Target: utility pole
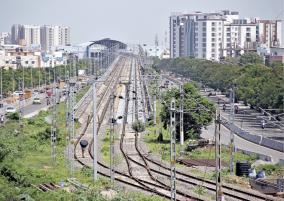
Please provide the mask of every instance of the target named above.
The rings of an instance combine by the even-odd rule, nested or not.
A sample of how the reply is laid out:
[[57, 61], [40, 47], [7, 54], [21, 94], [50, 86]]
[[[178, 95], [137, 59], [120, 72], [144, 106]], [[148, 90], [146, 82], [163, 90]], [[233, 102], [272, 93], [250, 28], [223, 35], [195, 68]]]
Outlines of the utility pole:
[[175, 100], [173, 97], [171, 101], [170, 114], [170, 124], [171, 142], [170, 146], [171, 166], [171, 199], [172, 201], [176, 201], [176, 169], [175, 165], [176, 161], [176, 139], [175, 120], [175, 114], [176, 110], [175, 109]]
[[3, 76], [2, 72], [3, 68], [1, 65], [0, 68], [1, 72], [0, 73], [1, 73], [0, 78], [1, 79], [0, 82], [1, 85], [0, 90], [1, 91], [0, 94], [0, 108], [3, 107], [3, 79], [2, 81], [3, 77], [1, 76]]
[[68, 105], [68, 139], [69, 137], [68, 152], [69, 163], [70, 173], [70, 177], [73, 177], [74, 173], [74, 168], [73, 151], [73, 145], [72, 140], [74, 139], [75, 135], [75, 114], [74, 110], [75, 102], [75, 89], [76, 81], [74, 80], [69, 80], [69, 86]]
[[222, 199], [222, 195], [221, 172], [221, 149], [220, 134], [221, 122], [220, 113], [219, 109], [216, 110], [215, 125], [215, 151], [216, 169], [216, 201], [221, 201]]
[[93, 159], [93, 181], [95, 182], [97, 179], [97, 110], [96, 91], [96, 81], [94, 81], [93, 86]]
[[[157, 117], [156, 119], [156, 89], [153, 97], [153, 104], [154, 108], [153, 106], [153, 112], [154, 126], [156, 126], [157, 122], [156, 121]], [[155, 132], [156, 134], [156, 130], [155, 128]]]
[[184, 85], [180, 84], [180, 145], [183, 145], [184, 143], [184, 132], [183, 119], [184, 115], [183, 112], [184, 108], [183, 110], [184, 94], [183, 86]]
[[56, 161], [56, 99], [57, 93], [56, 88], [57, 87], [53, 86], [53, 90], [52, 94], [53, 98], [52, 114], [52, 118], [51, 131], [51, 152], [52, 164], [55, 165]]
[[234, 173], [234, 157], [235, 151], [234, 138], [234, 134], [232, 130], [232, 127], [234, 123], [234, 115], [235, 117], [234, 105], [235, 95], [233, 87], [230, 91], [230, 112], [229, 121], [231, 129], [230, 130], [230, 150], [231, 154], [230, 161], [230, 174], [233, 175]]
[[114, 106], [115, 96], [113, 91], [111, 98], [112, 98], [111, 102], [110, 111], [111, 111], [110, 116], [111, 117], [110, 120], [110, 174], [111, 184], [114, 185], [114, 134], [115, 136], [114, 130], [115, 120], [116, 122], [114, 115]]

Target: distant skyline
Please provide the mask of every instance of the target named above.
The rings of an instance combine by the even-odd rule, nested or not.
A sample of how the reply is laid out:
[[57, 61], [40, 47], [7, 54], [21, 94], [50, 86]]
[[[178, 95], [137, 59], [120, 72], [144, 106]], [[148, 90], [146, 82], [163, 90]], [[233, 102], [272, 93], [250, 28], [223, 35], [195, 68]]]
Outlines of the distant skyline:
[[[10, 31], [12, 24], [36, 24], [40, 25], [47, 24], [63, 25], [70, 26], [71, 30], [71, 43], [75, 44], [93, 40], [98, 40], [107, 37], [129, 43], [145, 43], [150, 45], [154, 44], [155, 35], [158, 34], [160, 43], [164, 41], [164, 32], [168, 31], [169, 21], [169, 16], [174, 12], [192, 12], [196, 11], [207, 12], [218, 11], [228, 9], [228, 10], [239, 11], [241, 17], [259, 17], [262, 19], [284, 19], [284, 0], [188, 0], [145, 0], [141, 1], [135, 0], [106, 0], [102, 1], [94, 0], [82, 0], [78, 1], [74, 0], [0, 0], [1, 9], [0, 16], [0, 32], [5, 32]], [[284, 32], [284, 23], [281, 31]]]

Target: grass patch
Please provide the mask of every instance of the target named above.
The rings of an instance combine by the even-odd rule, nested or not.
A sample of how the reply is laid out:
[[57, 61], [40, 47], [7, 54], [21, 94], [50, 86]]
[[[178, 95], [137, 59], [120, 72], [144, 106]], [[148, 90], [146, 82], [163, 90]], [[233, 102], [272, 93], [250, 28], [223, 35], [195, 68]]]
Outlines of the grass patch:
[[[102, 143], [101, 153], [103, 156], [103, 161], [105, 164], [109, 164], [110, 162], [110, 141], [109, 130], [107, 130], [105, 134], [105, 136], [103, 140], [102, 139], [103, 145]], [[121, 154], [119, 154], [115, 153], [114, 160], [114, 165], [118, 165], [121, 161], [123, 158]], [[119, 140], [118, 139], [117, 133], [116, 135], [115, 133], [114, 140], [115, 141]]]
[[[50, 111], [42, 111], [36, 116], [30, 119], [23, 119], [23, 128], [19, 127], [18, 121], [14, 120], [10, 120], [4, 125], [0, 127], [0, 200], [38, 200], [64, 200], [108, 200], [100, 195], [102, 189], [108, 189], [110, 186], [106, 178], [101, 178], [94, 184], [92, 180], [92, 170], [88, 168], [83, 168], [79, 171], [75, 171], [74, 176], [81, 182], [90, 186], [92, 190], [86, 191], [78, 191], [70, 193], [60, 189], [54, 191], [42, 192], [33, 187], [33, 185], [52, 182], [58, 185], [61, 181], [65, 181], [69, 176], [68, 168], [65, 157], [65, 141], [67, 133], [65, 121], [65, 103], [60, 103], [57, 109], [57, 134], [56, 161], [54, 165], [51, 160], [50, 139], [50, 128], [52, 127], [45, 122], [45, 118], [51, 114]], [[163, 200], [144, 195], [126, 194], [122, 191], [113, 200]], [[84, 92], [79, 91], [76, 95], [78, 99], [83, 96]], [[108, 140], [105, 140], [105, 146], [108, 145]], [[87, 87], [83, 90], [87, 91]], [[80, 126], [78, 123], [76, 127]]]

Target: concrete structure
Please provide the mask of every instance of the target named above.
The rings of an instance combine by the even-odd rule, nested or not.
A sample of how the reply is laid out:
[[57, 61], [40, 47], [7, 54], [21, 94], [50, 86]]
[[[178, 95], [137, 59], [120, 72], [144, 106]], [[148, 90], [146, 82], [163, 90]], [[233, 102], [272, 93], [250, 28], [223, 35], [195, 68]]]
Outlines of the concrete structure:
[[66, 45], [70, 45], [70, 29], [69, 27], [61, 26], [45, 25], [41, 27], [41, 44], [42, 50], [46, 51], [47, 52], [51, 51], [52, 47], [60, 46], [60, 45], [64, 46]]
[[30, 67], [40, 67], [41, 63], [41, 61], [40, 52], [36, 52], [27, 50], [24, 49], [19, 46], [14, 46], [10, 45], [12, 46], [6, 46], [6, 48], [1, 50], [0, 57], [0, 66], [15, 68], [14, 69], [21, 67], [19, 66]]
[[4, 32], [0, 33], [0, 45], [11, 44], [11, 34], [8, 32]]
[[257, 41], [262, 44], [264, 44], [268, 47], [280, 47], [282, 43], [282, 34], [283, 36], [282, 29], [282, 21], [280, 20], [257, 20]]
[[51, 54], [41, 53], [41, 51], [39, 50], [34, 50], [23, 46], [15, 45], [5, 45], [7, 46], [2, 46], [2, 49], [0, 49], [0, 66], [3, 66], [7, 68], [14, 68], [14, 69], [22, 67], [31, 67], [35, 68], [52, 67], [59, 65], [62, 65], [67, 64], [67, 54], [61, 51], [56, 51]]
[[230, 56], [234, 57], [250, 51], [256, 52], [256, 49], [259, 44], [265, 44], [269, 47], [279, 47], [282, 42], [281, 23], [283, 22], [279, 20], [274, 21], [253, 19], [243, 18], [245, 19], [239, 19], [239, 12], [225, 10], [214, 13], [203, 13], [199, 12], [193, 13], [175, 13], [170, 16], [169, 24], [170, 26], [170, 57], [173, 58], [187, 56], [217, 61], [227, 56]]
[[222, 11], [215, 13], [203, 13], [199, 12], [188, 14], [177, 13], [172, 15], [170, 18], [170, 54], [171, 58], [174, 58], [182, 56], [190, 56], [199, 58], [208, 59], [219, 60], [219, 58], [223, 56], [224, 43], [223, 39], [224, 35], [224, 25], [233, 22], [233, 20], [238, 19], [238, 12]]
[[222, 45], [223, 32], [224, 22], [225, 20], [221, 14], [217, 13], [210, 13], [212, 14], [208, 14], [198, 15], [196, 19], [195, 28], [195, 36], [194, 41], [195, 45], [194, 54], [195, 57], [204, 59], [213, 60], [219, 60], [220, 57], [222, 57], [222, 53], [221, 49]]
[[26, 46], [36, 45], [40, 45], [40, 26], [36, 25], [22, 25], [20, 29], [20, 33], [19, 42], [18, 44]]
[[252, 51], [256, 51], [257, 38], [256, 37], [256, 24], [252, 21], [249, 19], [235, 19], [230, 23], [224, 25], [223, 49], [223, 55], [224, 57], [229, 56], [236, 57], [234, 56], [239, 56], [244, 53], [247, 52]]
[[23, 37], [21, 33], [21, 29], [22, 25], [18, 24], [14, 24], [13, 26], [12, 24], [11, 33], [11, 44], [19, 44], [19, 39]]
[[16, 24], [12, 26], [11, 31], [11, 40], [12, 44], [18, 44], [18, 45], [30, 47], [31, 46], [41, 46], [43, 51], [50, 51], [52, 47], [58, 46], [61, 45], [70, 45], [70, 28], [66, 26], [46, 25], [41, 26], [35, 25], [26, 25]]

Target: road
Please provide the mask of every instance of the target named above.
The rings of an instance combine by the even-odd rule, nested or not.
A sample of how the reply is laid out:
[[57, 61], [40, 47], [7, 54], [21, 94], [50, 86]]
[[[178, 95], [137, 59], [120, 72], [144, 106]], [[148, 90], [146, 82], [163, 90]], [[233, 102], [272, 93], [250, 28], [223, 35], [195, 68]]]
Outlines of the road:
[[[235, 142], [235, 147], [239, 149], [264, 155], [271, 157], [272, 162], [277, 163], [280, 159], [284, 161], [284, 156], [283, 152], [282, 152], [272, 149], [253, 143], [242, 138], [235, 134], [234, 136]], [[247, 129], [254, 134], [258, 134], [257, 133], [260, 129], [260, 125], [254, 126], [251, 125], [251, 122], [247, 121], [248, 122], [244, 121], [240, 123], [240, 120], [238, 119], [237, 125]], [[226, 128], [223, 126], [221, 126], [221, 143], [225, 145], [228, 145], [230, 140], [230, 131]], [[201, 137], [209, 139], [213, 139], [214, 133], [214, 124], [209, 125], [207, 129], [203, 129], [202, 132]], [[170, 86], [171, 87], [175, 86], [178, 87], [177, 83], [181, 83], [181, 80], [176, 80], [176, 82], [173, 82], [174, 79], [170, 79], [170, 80], [163, 76], [164, 80], [169, 80]], [[274, 131], [273, 133], [281, 134], [282, 133], [277, 131], [280, 129], [270, 127], [272, 128], [266, 128], [265, 131], [267, 133], [272, 133], [272, 131]], [[201, 94], [205, 96], [204, 97], [208, 98], [209, 97], [203, 93], [205, 92], [201, 92]], [[224, 113], [225, 118], [227, 116], [222, 110], [221, 113], [222, 114]], [[226, 108], [229, 108], [228, 104]], [[257, 122], [256, 118], [254, 121]]]
[[[271, 149], [264, 147], [248, 141], [236, 135], [234, 135], [235, 145], [236, 148], [247, 151], [253, 152], [259, 154], [267, 155], [267, 156], [271, 157], [272, 161], [273, 162], [277, 163], [280, 159], [284, 160], [284, 154], [281, 152]], [[215, 124], [211, 124], [211, 125], [206, 128], [208, 129], [203, 129], [202, 132], [201, 137], [212, 140], [214, 137]], [[221, 143], [225, 145], [229, 145], [230, 141], [230, 131], [226, 128], [223, 126], [221, 126]]]

